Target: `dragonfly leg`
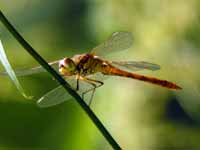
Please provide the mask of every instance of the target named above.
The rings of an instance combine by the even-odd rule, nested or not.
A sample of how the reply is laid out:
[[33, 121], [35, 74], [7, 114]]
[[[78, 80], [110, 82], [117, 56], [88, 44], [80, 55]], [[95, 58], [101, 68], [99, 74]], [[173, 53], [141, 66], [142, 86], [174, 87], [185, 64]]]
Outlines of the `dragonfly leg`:
[[84, 95], [87, 93], [92, 92], [91, 96], [89, 100], [88, 104], [90, 107], [94, 94], [94, 93], [97, 87], [96, 84], [93, 84], [89, 83], [94, 86], [93, 87], [93, 88], [90, 89], [82, 93], [82, 97], [84, 100]]
[[77, 80], [76, 85], [76, 91], [80, 90], [79, 89], [79, 78], [77, 78], [76, 82]]
[[[89, 101], [88, 105], [90, 106], [93, 99], [94, 93], [96, 89], [97, 88], [103, 85], [104, 83], [100, 81], [88, 78], [84, 78], [84, 82], [85, 81], [93, 86], [93, 88], [88, 89], [88, 90], [83, 92], [82, 94], [82, 98], [84, 99], [84, 95], [89, 92], [92, 92], [92, 94]], [[97, 85], [98, 84], [100, 85]]]
[[82, 78], [79, 74], [77, 75], [76, 76], [76, 91], [80, 90], [79, 89], [79, 83], [80, 77], [82, 80]]

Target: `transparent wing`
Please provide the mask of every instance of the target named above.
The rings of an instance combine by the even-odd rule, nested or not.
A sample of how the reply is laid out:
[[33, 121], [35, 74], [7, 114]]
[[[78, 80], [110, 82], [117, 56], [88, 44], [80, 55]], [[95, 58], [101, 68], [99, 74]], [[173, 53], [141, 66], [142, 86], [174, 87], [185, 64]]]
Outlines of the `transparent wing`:
[[132, 33], [128, 32], [124, 32], [120, 31], [121, 32], [115, 32], [104, 42], [96, 47], [92, 49], [91, 53], [92, 53], [99, 56], [107, 55], [108, 53], [115, 52], [127, 49], [133, 44], [133, 38]]
[[143, 61], [113, 61], [110, 63], [116, 67], [127, 70], [133, 71], [137, 71], [145, 69], [153, 71], [159, 70], [160, 68], [160, 66], [156, 64]]
[[60, 85], [61, 86], [59, 86], [56, 88], [47, 93], [43, 96], [37, 101], [37, 105], [42, 108], [53, 106], [59, 104], [72, 98], [70, 94]]
[[89, 75], [86, 77], [94, 80], [103, 81], [109, 78], [110, 76], [105, 75], [99, 72], [100, 73], [91, 74], [93, 75]]
[[[32, 68], [18, 69], [14, 70], [15, 74], [18, 76], [25, 76], [39, 73], [47, 71], [41, 66], [39, 66], [37, 67]], [[51, 65], [54, 69], [58, 71], [58, 65], [59, 61], [55, 61], [48, 64]], [[0, 72], [0, 76], [4, 76], [8, 75], [7, 72]]]
[[[49, 107], [59, 104], [60, 104], [68, 100], [72, 99], [72, 97], [61, 85], [50, 91], [44, 95], [37, 101], [37, 105], [42, 108]], [[79, 90], [77, 92], [79, 95], [80, 96], [82, 97], [82, 93], [92, 88], [93, 88], [93, 86], [84, 81], [80, 80], [79, 83]], [[69, 77], [66, 79], [68, 83], [72, 86], [73, 89], [76, 89], [76, 86], [77, 82], [74, 76], [70, 77]], [[88, 92], [88, 94], [84, 96], [84, 100], [87, 101], [89, 100], [91, 95]], [[94, 79], [94, 76], [93, 77]], [[95, 78], [96, 80], [96, 77]]]

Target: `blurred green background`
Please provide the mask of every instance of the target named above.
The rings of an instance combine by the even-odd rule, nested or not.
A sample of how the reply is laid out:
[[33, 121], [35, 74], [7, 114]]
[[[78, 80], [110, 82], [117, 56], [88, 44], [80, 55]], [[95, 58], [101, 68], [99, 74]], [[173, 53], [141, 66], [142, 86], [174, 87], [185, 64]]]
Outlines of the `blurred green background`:
[[[135, 41], [133, 47], [126, 51], [112, 57], [112, 59], [129, 60], [140, 60], [152, 62], [161, 65], [161, 70], [155, 72], [147, 71], [142, 71], [137, 73], [149, 75], [176, 82], [184, 89], [178, 92], [169, 90], [134, 80], [115, 77], [110, 78], [105, 81], [105, 85], [97, 90], [91, 107], [123, 149], [132, 150], [137, 149], [147, 150], [168, 149], [173, 150], [200, 149], [199, 141], [200, 137], [200, 80], [199, 75], [200, 53], [199, 49], [200, 45], [200, 1], [196, 0], [185, 1], [181, 0], [113, 0], [109, 1], [93, 0], [62, 0], [58, 1], [48, 0], [0, 0], [0, 8], [10, 21], [23, 36], [47, 61], [51, 61], [71, 56], [75, 54], [87, 52], [108, 37], [112, 32], [119, 31], [129, 31], [133, 33]], [[111, 149], [110, 146], [76, 102], [72, 100], [57, 106], [45, 109], [38, 108], [35, 103], [37, 99], [50, 90], [54, 88], [57, 84], [48, 73], [41, 73], [41, 74], [20, 78], [21, 83], [26, 90], [28, 94], [34, 96], [34, 100], [27, 100], [22, 97], [8, 77], [0, 77], [0, 149], [5, 150], [13, 149], [42, 150], [50, 149], [65, 150], [103, 150]], [[2, 24], [0, 24], [0, 36], [7, 54], [10, 62], [14, 68], [20, 68], [36, 66], [37, 62], [23, 50], [19, 43], [15, 40]]]

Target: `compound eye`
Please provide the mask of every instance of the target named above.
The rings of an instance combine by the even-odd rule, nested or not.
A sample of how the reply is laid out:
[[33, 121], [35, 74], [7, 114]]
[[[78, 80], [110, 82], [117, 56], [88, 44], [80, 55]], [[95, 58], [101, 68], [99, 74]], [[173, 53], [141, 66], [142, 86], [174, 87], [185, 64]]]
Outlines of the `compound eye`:
[[61, 59], [63, 60], [60, 60], [59, 64], [59, 68], [64, 67], [65, 67], [65, 59]]

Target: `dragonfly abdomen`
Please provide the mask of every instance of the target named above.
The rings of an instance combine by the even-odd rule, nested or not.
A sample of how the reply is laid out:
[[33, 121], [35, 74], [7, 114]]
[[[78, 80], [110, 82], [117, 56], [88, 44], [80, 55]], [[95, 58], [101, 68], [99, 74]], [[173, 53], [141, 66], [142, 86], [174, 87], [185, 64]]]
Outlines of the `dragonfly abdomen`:
[[164, 87], [171, 89], [183, 89], [174, 83], [170, 82], [166, 80], [162, 80], [154, 77], [150, 77], [142, 75], [137, 74], [130, 72], [125, 71], [114, 67], [115, 66], [107, 65], [109, 66], [105, 67], [102, 73], [106, 74], [107, 75], [113, 75], [125, 77], [135, 79], [146, 82], [158, 85]]

